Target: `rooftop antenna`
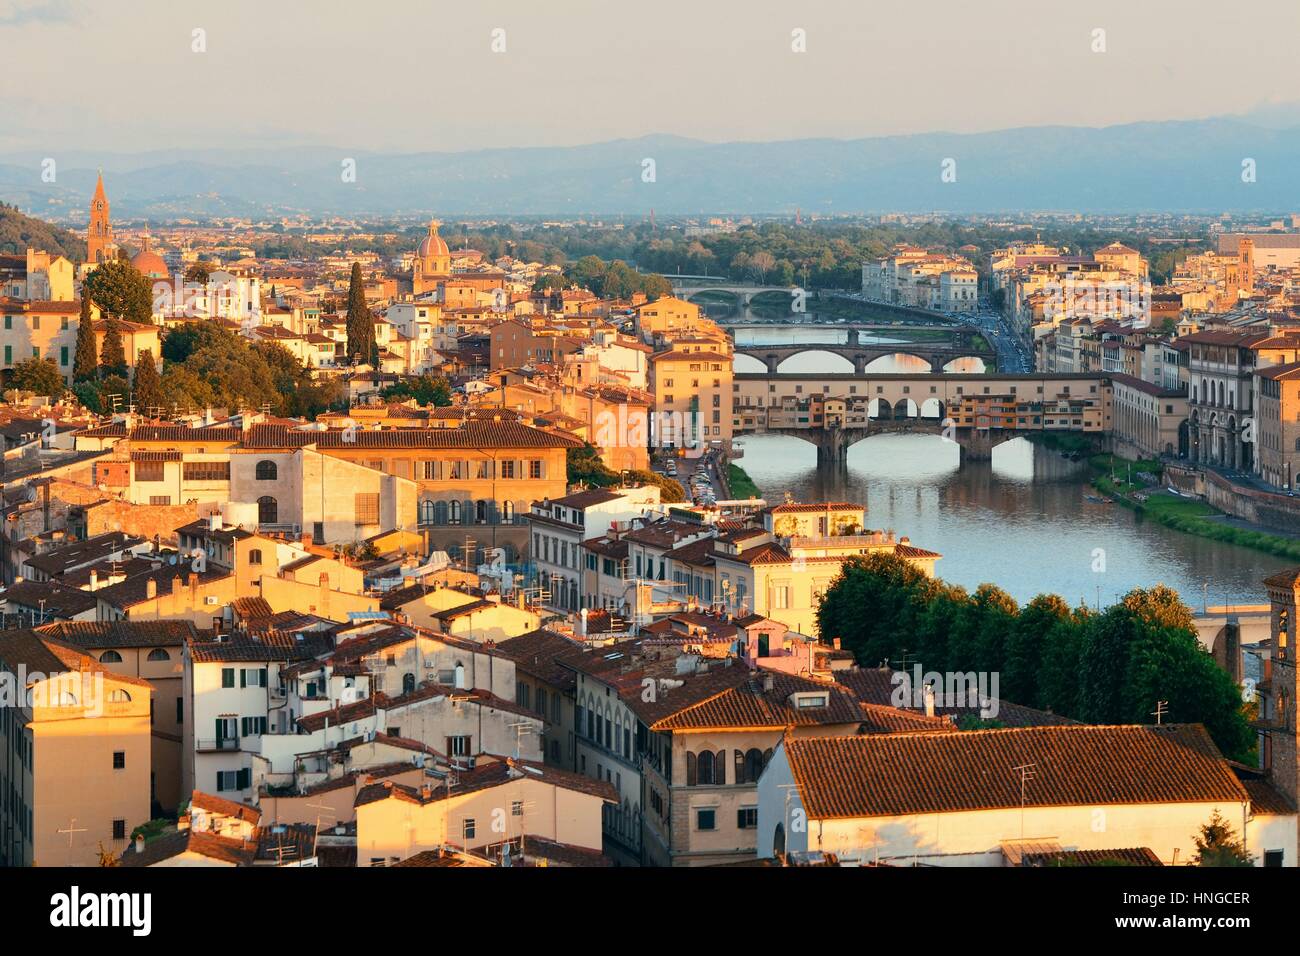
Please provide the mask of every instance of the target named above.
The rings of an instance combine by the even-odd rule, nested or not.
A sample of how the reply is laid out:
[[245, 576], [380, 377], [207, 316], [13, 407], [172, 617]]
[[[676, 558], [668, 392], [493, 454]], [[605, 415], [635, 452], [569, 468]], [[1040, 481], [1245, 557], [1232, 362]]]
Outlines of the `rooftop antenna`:
[[323, 804], [308, 803], [304, 805], [308, 808], [319, 810], [316, 817], [316, 827], [313, 839], [313, 856], [316, 856], [319, 836], [321, 819], [322, 815], [326, 815], [336, 823], [338, 819], [333, 807]]
[[1020, 838], [1024, 839], [1024, 813], [1027, 783], [1036, 777], [1036, 763], [1028, 763], [1011, 768], [1013, 773], [1018, 773], [1020, 778], [1020, 801], [1021, 805], [1020, 824]]
[[515, 731], [516, 741], [513, 757], [517, 760], [522, 759], [520, 753], [522, 737], [526, 734], [535, 732], [531, 722], [519, 721], [507, 725], [508, 728]]
[[1167, 715], [1168, 709], [1168, 700], [1159, 700], [1156, 704], [1155, 710], [1150, 714], [1156, 718], [1157, 726], [1161, 725], [1163, 716]]

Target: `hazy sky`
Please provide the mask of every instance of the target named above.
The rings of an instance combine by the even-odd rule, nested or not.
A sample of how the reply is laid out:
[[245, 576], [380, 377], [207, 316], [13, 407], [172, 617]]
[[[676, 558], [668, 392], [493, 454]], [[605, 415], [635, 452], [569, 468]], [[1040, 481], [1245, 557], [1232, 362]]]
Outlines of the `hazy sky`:
[[[1231, 114], [1300, 98], [1294, 82], [1300, 5], [1296, 0], [1227, 3], [1222, 0], [890, 0], [367, 0], [97, 0], [0, 0], [0, 150], [92, 149], [129, 152], [174, 147], [254, 147], [309, 143], [404, 151], [575, 144], [664, 132], [718, 141], [860, 136], [942, 130], [963, 132], [1042, 124], [1098, 125]], [[806, 30], [807, 53], [791, 52], [793, 29]], [[1106, 29], [1106, 53], [1092, 53], [1094, 27]], [[206, 30], [206, 53], [191, 52], [193, 29]], [[491, 52], [493, 28], [505, 29], [506, 52]]]

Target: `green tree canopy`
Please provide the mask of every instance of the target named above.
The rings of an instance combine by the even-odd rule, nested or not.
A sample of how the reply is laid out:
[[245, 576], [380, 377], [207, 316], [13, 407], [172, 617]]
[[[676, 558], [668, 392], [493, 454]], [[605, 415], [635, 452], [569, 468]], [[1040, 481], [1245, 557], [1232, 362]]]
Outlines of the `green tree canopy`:
[[80, 301], [80, 313], [78, 324], [75, 349], [73, 374], [74, 382], [92, 381], [97, 377], [99, 360], [91, 310], [91, 298], [87, 295], [83, 295]]
[[136, 323], [149, 324], [152, 320], [152, 294], [150, 281], [125, 259], [115, 259], [101, 264], [87, 275], [83, 287], [83, 294], [88, 295], [101, 312], [109, 316]]
[[849, 559], [821, 599], [817, 611], [820, 634], [840, 638], [865, 666], [906, 656], [931, 671], [999, 673], [999, 693], [1009, 700], [1098, 724], [1154, 723], [1157, 702], [1168, 701], [1162, 719], [1204, 725], [1222, 752], [1229, 758], [1250, 761], [1256, 740], [1240, 692], [1232, 679], [1201, 646], [1192, 627], [1190, 612], [1173, 591], [1164, 587], [1134, 590], [1101, 613], [1069, 608], [1057, 595], [1040, 595], [1022, 609], [1003, 591], [985, 584], [971, 594], [932, 579], [906, 561], [891, 554], [880, 553]]
[[8, 382], [9, 387], [27, 391], [54, 399], [62, 395], [67, 389], [64, 379], [57, 366], [51, 359], [34, 357], [15, 364], [9, 371]]
[[106, 377], [110, 376], [125, 377], [128, 372], [127, 361], [119, 324], [117, 318], [110, 315], [106, 322], [106, 326], [104, 338], [100, 353], [100, 367], [102, 375]]
[[1231, 826], [1216, 809], [1208, 823], [1202, 826], [1199, 834], [1195, 839], [1196, 852], [1195, 859], [1198, 866], [1207, 867], [1246, 867], [1253, 866], [1253, 859]]
[[446, 377], [427, 374], [403, 379], [381, 391], [381, 397], [389, 401], [405, 401], [413, 398], [420, 406], [447, 407], [452, 404], [451, 389]]
[[137, 409], [147, 412], [152, 409], [165, 407], [160, 378], [151, 350], [145, 349], [138, 353], [133, 386], [134, 390], [133, 400]]
[[349, 286], [346, 323], [347, 343], [347, 354], [357, 363], [372, 362], [376, 348], [373, 317], [365, 298], [364, 285], [360, 264], [353, 262]]

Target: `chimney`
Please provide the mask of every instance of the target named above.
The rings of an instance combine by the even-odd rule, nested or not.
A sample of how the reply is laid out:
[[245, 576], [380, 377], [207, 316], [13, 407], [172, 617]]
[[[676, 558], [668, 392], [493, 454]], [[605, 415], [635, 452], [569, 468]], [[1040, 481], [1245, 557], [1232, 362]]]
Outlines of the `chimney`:
[[172, 593], [173, 599], [178, 599], [182, 590], [182, 581], [179, 575], [173, 577], [172, 582]]
[[[157, 597], [157, 583], [155, 578], [149, 577], [146, 582], [146, 600], [152, 600]], [[94, 582], [93, 579], [94, 574], [92, 571], [92, 591]]]
[[924, 686], [923, 696], [925, 712], [927, 716], [931, 717], [935, 716], [935, 695], [933, 683], [929, 683]]
[[143, 854], [145, 846], [145, 839], [142, 833], [136, 835], [134, 842], [134, 848], [137, 855]]
[[89, 581], [89, 590], [92, 592], [98, 589], [98, 575], [96, 570], [92, 568], [90, 572]]
[[833, 648], [837, 651], [841, 649], [841, 638], [837, 637], [833, 639], [832, 644]]
[[322, 572], [319, 576], [319, 608], [317, 613], [322, 617], [329, 618], [329, 610], [330, 596], [329, 577], [327, 573]]
[[220, 512], [215, 512], [209, 515], [209, 530], [213, 531], [217, 531], [221, 530], [222, 524], [222, 520]]
[[774, 681], [773, 676], [769, 673], [765, 673], [763, 680], [763, 688], [764, 692], [771, 692], [774, 688]]
[[190, 596], [190, 602], [191, 609], [197, 606], [197, 595], [199, 575], [195, 572], [191, 571], [188, 577]]

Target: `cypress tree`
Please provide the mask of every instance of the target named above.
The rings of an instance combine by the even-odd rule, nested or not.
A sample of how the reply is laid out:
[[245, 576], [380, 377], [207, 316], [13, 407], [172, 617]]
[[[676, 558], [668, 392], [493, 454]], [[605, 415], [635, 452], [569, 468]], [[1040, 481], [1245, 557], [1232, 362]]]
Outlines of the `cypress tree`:
[[123, 344], [118, 324], [116, 318], [110, 315], [107, 320], [105, 336], [101, 350], [100, 365], [104, 377], [115, 376], [126, 378], [127, 372], [127, 363]]
[[164, 403], [160, 378], [150, 349], [139, 351], [134, 379], [134, 400], [137, 409], [147, 412], [152, 408], [161, 408]]
[[348, 355], [356, 362], [367, 362], [371, 361], [374, 344], [374, 330], [371, 312], [366, 303], [360, 264], [353, 262], [350, 279], [346, 325]]
[[74, 364], [74, 382], [93, 381], [97, 376], [98, 358], [89, 297], [83, 290], [79, 322], [77, 331]]

